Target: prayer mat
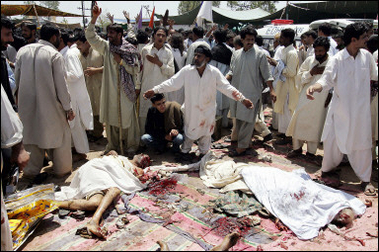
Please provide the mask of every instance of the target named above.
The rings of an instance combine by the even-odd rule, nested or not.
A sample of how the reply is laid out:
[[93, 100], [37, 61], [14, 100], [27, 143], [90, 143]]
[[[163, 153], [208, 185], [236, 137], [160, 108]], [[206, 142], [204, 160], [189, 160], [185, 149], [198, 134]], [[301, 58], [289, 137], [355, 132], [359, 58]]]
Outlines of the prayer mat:
[[[103, 241], [98, 239], [87, 239], [75, 234], [78, 229], [83, 228], [93, 215], [87, 215], [83, 221], [77, 220], [70, 217], [61, 220], [57, 214], [49, 214], [42, 221], [39, 227], [20, 250], [57, 250], [61, 251], [72, 250], [96, 250], [147, 251], [156, 251], [160, 246], [155, 242], [159, 240], [166, 241], [171, 251], [197, 251], [208, 250], [222, 241], [224, 237], [220, 234], [224, 229], [223, 223], [232, 223], [237, 217], [229, 217], [224, 214], [214, 212], [212, 208], [216, 199], [223, 195], [218, 190], [205, 187], [199, 177], [183, 174], [175, 174], [176, 184], [172, 186], [162, 194], [151, 194], [149, 190], [136, 193], [132, 199], [127, 199], [127, 195], [121, 196], [115, 207], [110, 207], [104, 215], [104, 226], [108, 230], [107, 240]], [[233, 248], [233, 250], [244, 250], [251, 251], [256, 250], [258, 245], [271, 243], [281, 236], [281, 232], [277, 230], [271, 220], [263, 221], [257, 226], [244, 228], [244, 235]], [[121, 228], [116, 225], [119, 220], [126, 215], [130, 222]], [[219, 226], [215, 225], [216, 221], [222, 219]]]

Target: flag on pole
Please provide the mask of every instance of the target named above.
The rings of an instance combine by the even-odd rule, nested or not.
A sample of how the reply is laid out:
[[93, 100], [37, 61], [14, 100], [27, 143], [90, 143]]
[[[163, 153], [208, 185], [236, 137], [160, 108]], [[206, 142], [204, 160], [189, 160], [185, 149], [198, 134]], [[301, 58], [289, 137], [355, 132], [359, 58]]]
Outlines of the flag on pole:
[[142, 29], [142, 6], [141, 8], [139, 16], [138, 27], [139, 30]]
[[150, 20], [149, 27], [153, 29], [154, 29], [154, 20], [155, 6], [154, 7]]
[[212, 1], [203, 1], [198, 14], [195, 20], [198, 26], [202, 26], [206, 23], [204, 21], [206, 20], [213, 23], [212, 6]]

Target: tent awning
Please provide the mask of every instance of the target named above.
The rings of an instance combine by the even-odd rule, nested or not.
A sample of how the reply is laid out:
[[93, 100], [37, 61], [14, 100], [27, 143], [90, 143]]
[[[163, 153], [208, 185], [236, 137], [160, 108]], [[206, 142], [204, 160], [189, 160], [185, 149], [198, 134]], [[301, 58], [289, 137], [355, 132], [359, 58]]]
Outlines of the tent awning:
[[[288, 19], [294, 20], [295, 24], [310, 23], [313, 21], [321, 19], [342, 18], [359, 18], [374, 19], [377, 17], [378, 5], [378, 1], [311, 1], [307, 3], [299, 3], [295, 1], [292, 1], [287, 8]], [[256, 25], [260, 25], [267, 24], [267, 21], [282, 18], [286, 18], [286, 16], [282, 16], [284, 7], [276, 12], [271, 14], [259, 8], [245, 11], [238, 11], [224, 10], [216, 7], [212, 7], [213, 15], [213, 23], [224, 24], [228, 23], [231, 27], [235, 26], [239, 26], [239, 23], [250, 23]], [[200, 4], [198, 7], [184, 14], [176, 16], [169, 16], [169, 18], [175, 20], [175, 24], [182, 24], [191, 25], [194, 21], [200, 9]], [[162, 18], [164, 16], [156, 14], [157, 18]]]
[[22, 15], [29, 16], [36, 16], [36, 11], [38, 16], [53, 16], [72, 17], [82, 17], [82, 15], [74, 14], [55, 10], [37, 5], [5, 5], [1, 4], [1, 14], [8, 16]]

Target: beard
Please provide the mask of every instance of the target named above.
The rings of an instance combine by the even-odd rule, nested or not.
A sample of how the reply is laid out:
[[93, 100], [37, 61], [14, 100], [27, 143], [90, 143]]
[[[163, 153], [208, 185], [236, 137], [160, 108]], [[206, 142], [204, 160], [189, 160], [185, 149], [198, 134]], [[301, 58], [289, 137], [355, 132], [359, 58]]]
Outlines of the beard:
[[321, 61], [325, 60], [327, 56], [327, 54], [318, 56], [317, 55], [315, 56], [316, 60], [320, 62]]
[[195, 64], [196, 68], [201, 68], [207, 63], [204, 61], [200, 63], [196, 61], [195, 60], [194, 66]]

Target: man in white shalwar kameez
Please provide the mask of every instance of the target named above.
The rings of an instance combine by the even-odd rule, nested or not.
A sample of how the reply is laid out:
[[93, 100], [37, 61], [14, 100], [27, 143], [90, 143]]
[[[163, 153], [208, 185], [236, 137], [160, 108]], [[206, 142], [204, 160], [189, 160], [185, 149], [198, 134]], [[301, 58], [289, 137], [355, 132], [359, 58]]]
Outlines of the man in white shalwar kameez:
[[[153, 38], [154, 36], [154, 43], [146, 45], [142, 50], [141, 56], [142, 56], [143, 65], [141, 87], [141, 93], [143, 93], [159, 84], [173, 76], [175, 73], [174, 61], [174, 57], [172, 51], [165, 42], [167, 37], [167, 29], [163, 27], [157, 27], [154, 31]], [[151, 106], [151, 102], [140, 98], [139, 117], [140, 129], [140, 134], [143, 135], [145, 131], [144, 129], [148, 110]], [[164, 95], [167, 97], [167, 94]]]
[[205, 154], [209, 151], [211, 144], [211, 135], [214, 133], [216, 108], [216, 95], [218, 90], [232, 99], [237, 100], [243, 103], [246, 108], [254, 108], [250, 100], [245, 98], [237, 89], [230, 85], [228, 81], [218, 69], [208, 64], [212, 57], [210, 49], [201, 45], [195, 50], [194, 65], [188, 65], [171, 78], [143, 94], [145, 99], [151, 98], [156, 93], [168, 92], [177, 90], [184, 86], [185, 94], [185, 100], [182, 109], [184, 116], [184, 126], [185, 140], [182, 146], [182, 153], [189, 153], [194, 141], [198, 139], [198, 145], [201, 155]]
[[294, 38], [295, 34], [294, 30], [289, 28], [281, 31], [280, 42], [281, 45], [286, 46], [282, 51], [281, 59], [285, 66], [281, 74], [285, 77], [285, 80], [279, 80], [276, 86], [275, 91], [277, 95], [277, 99], [274, 105], [274, 112], [277, 113], [278, 119], [278, 132], [285, 134], [286, 132], [293, 113], [297, 105], [299, 94], [299, 92], [296, 86], [295, 80], [298, 70], [298, 63], [299, 61], [297, 52], [293, 45]]
[[77, 116], [74, 120], [69, 122], [71, 130], [72, 142], [72, 146], [75, 147], [76, 152], [81, 154], [85, 157], [89, 150], [89, 145], [86, 130], [93, 130], [93, 116], [90, 98], [87, 90], [83, 70], [78, 56], [79, 50], [69, 48], [67, 44], [69, 36], [67, 32], [63, 32], [62, 35], [60, 45], [58, 49], [65, 59], [65, 66], [67, 74], [67, 83], [71, 97], [72, 108]]
[[328, 96], [328, 91], [325, 90], [319, 94], [315, 94], [315, 100], [313, 101], [308, 100], [306, 94], [308, 87], [316, 83], [321, 77], [329, 58], [328, 52], [330, 44], [328, 38], [320, 37], [315, 40], [314, 44], [315, 56], [307, 58], [301, 66], [298, 73], [298, 77], [300, 78], [301, 90], [298, 104], [291, 119], [286, 135], [292, 137], [293, 149], [286, 156], [291, 158], [302, 155], [302, 147], [306, 140], [307, 143], [307, 157], [316, 160], [315, 157], [318, 145], [321, 139], [322, 131], [324, 126], [327, 110], [325, 106], [325, 102]]
[[74, 119], [75, 115], [71, 107], [70, 96], [66, 81], [66, 75], [64, 57], [57, 51], [60, 41], [60, 32], [58, 28], [49, 24], [44, 24], [41, 29], [39, 41], [22, 47], [18, 52], [15, 74], [16, 84], [18, 88], [19, 114], [24, 126], [23, 134], [25, 149], [31, 153], [30, 161], [24, 172], [23, 176], [31, 179], [39, 174], [43, 166], [43, 161], [46, 151], [53, 162], [54, 174], [59, 177], [64, 176], [71, 172], [72, 167], [71, 136], [70, 128], [67, 122]]
[[372, 138], [371, 127], [370, 94], [370, 80], [378, 80], [378, 74], [376, 65], [372, 56], [369, 52], [363, 49], [367, 43], [368, 38], [366, 25], [355, 23], [346, 27], [344, 38], [346, 48], [338, 53], [330, 59], [320, 80], [315, 84], [308, 88], [307, 93], [308, 99], [314, 100], [313, 92], [320, 92], [324, 89], [334, 88], [334, 94], [328, 112], [322, 137], [324, 149], [324, 158], [322, 164], [322, 177], [326, 183], [330, 183], [339, 182], [339, 178], [332, 173], [333, 169], [339, 165], [343, 158], [343, 154], [347, 154], [350, 163], [357, 177], [362, 181], [361, 185], [366, 195], [375, 195], [375, 189], [370, 182], [372, 167], [371, 138]]

